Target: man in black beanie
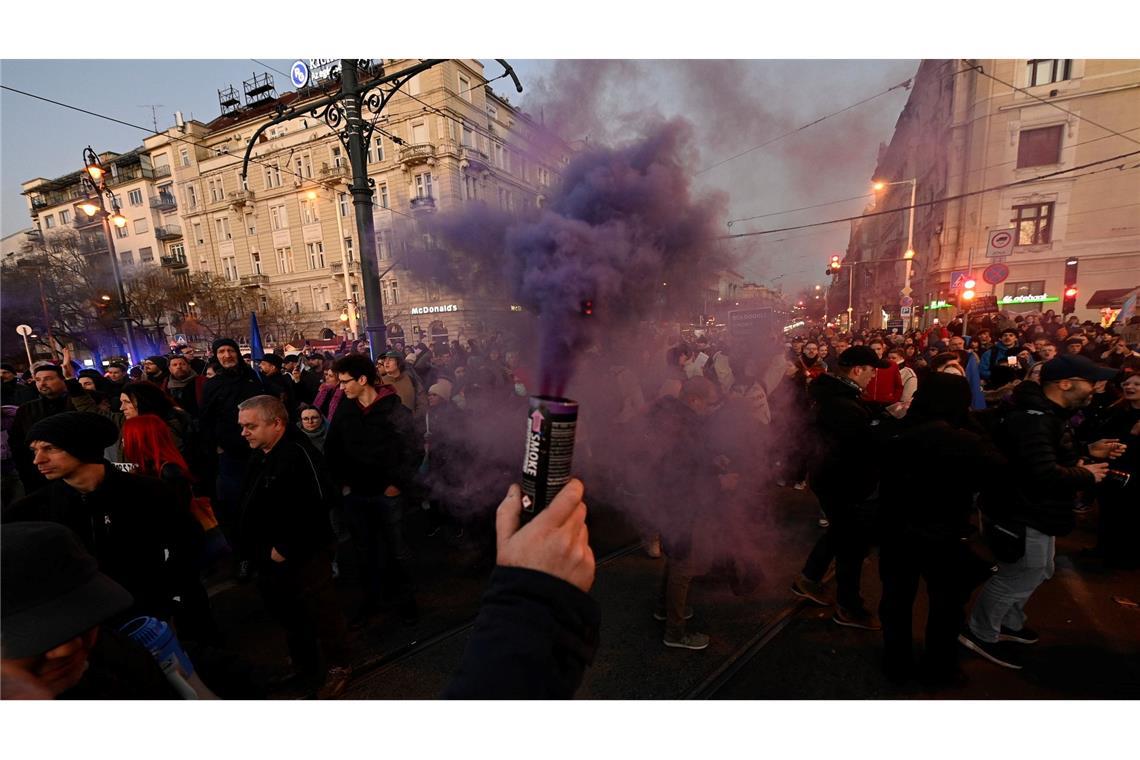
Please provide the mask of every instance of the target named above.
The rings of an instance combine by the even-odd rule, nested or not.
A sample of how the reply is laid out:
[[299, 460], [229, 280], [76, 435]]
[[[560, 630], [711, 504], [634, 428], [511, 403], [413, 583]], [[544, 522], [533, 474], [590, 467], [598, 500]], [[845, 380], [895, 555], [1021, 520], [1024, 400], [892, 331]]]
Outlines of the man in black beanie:
[[168, 360], [165, 356], [155, 355], [146, 358], [143, 363], [143, 369], [146, 380], [153, 383], [166, 390], [166, 383], [169, 378], [168, 365]]
[[6, 406], [11, 405], [16, 406], [34, 399], [37, 395], [34, 387], [26, 385], [20, 382], [13, 366], [9, 364], [1, 364], [0, 369], [0, 405]]
[[282, 370], [284, 365], [282, 357], [272, 353], [266, 353], [260, 361], [259, 365], [266, 394], [276, 397], [284, 404], [292, 420], [296, 420], [296, 390], [293, 378]]
[[104, 460], [103, 450], [118, 439], [118, 427], [107, 417], [87, 412], [64, 412], [40, 420], [27, 432], [26, 443], [33, 453], [34, 465], [50, 484], [13, 503], [3, 513], [3, 522], [48, 521], [69, 526], [98, 561], [101, 571], [126, 588], [135, 599], [137, 613], [168, 618], [172, 612], [171, 567], [185, 560], [186, 548], [194, 539], [193, 518], [176, 510], [177, 498], [162, 481], [126, 474]]
[[[204, 384], [199, 422], [206, 457], [216, 462], [216, 502], [220, 508], [220, 516], [223, 521], [236, 522], [245, 468], [251, 449], [242, 436], [238, 418], [238, 404], [266, 392], [260, 378], [241, 358], [238, 344], [231, 338], [219, 338], [213, 342], [213, 354], [222, 369]], [[239, 575], [248, 576], [249, 562], [242, 561]]]

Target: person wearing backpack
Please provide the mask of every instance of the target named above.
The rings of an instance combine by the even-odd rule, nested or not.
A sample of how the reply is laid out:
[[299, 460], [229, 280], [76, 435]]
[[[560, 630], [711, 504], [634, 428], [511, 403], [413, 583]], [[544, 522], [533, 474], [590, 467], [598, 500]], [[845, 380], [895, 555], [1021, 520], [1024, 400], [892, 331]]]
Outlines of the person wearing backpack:
[[959, 640], [962, 645], [1003, 668], [1022, 669], [1019, 646], [1038, 642], [1038, 634], [1026, 625], [1025, 605], [1039, 585], [1053, 575], [1056, 537], [1068, 534], [1074, 527], [1073, 504], [1078, 492], [1101, 482], [1110, 466], [1106, 462], [1088, 463], [1086, 458], [1110, 459], [1119, 457], [1127, 447], [1115, 440], [1101, 439], [1081, 451], [1069, 422], [1070, 416], [1091, 402], [1094, 392], [1116, 373], [1078, 356], [1060, 356], [1043, 364], [1039, 383], [1020, 383], [1013, 393], [1013, 406], [994, 427], [997, 445], [1020, 476], [982, 493], [982, 511], [987, 519], [992, 540], [1004, 536], [1013, 551], [997, 551], [1000, 569], [983, 587]]

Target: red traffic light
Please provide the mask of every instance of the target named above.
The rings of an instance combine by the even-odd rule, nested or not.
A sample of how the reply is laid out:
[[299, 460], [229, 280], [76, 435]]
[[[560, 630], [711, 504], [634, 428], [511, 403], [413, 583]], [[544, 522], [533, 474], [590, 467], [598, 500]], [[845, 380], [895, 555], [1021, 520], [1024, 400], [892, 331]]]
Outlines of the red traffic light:
[[1075, 287], [1068, 287], [1064, 292], [1064, 296], [1071, 299], [1076, 297], [1078, 293], [1078, 289]]
[[965, 290], [971, 290], [976, 287], [976, 281], [973, 279], [968, 279], [963, 283]]
[[587, 316], [592, 316], [593, 314], [594, 305], [592, 300], [584, 300], [581, 304], [581, 311], [582, 315]]

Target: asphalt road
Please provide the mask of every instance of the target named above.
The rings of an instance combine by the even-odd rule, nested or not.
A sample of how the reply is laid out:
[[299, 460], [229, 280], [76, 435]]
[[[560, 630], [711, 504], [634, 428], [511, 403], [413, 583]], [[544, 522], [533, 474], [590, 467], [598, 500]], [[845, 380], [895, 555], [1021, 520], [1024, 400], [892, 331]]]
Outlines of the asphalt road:
[[[580, 699], [679, 699], [704, 686], [704, 696], [733, 699], [997, 699], [1140, 697], [1140, 610], [1117, 603], [1114, 596], [1140, 601], [1140, 572], [1106, 571], [1096, 562], [1079, 558], [1078, 550], [1091, 545], [1095, 516], [1083, 516], [1080, 530], [1059, 542], [1056, 576], [1035, 595], [1026, 609], [1043, 640], [1032, 647], [1024, 671], [1001, 669], [965, 651], [962, 660], [969, 682], [958, 688], [929, 693], [916, 684], [892, 686], [878, 668], [881, 646], [878, 633], [839, 627], [830, 621], [831, 610], [799, 604], [787, 588], [821, 529], [816, 526], [817, 506], [810, 492], [781, 489], [757, 499], [756, 509], [767, 514], [770, 537], [761, 559], [765, 578], [755, 590], [737, 597], [723, 578], [698, 578], [689, 597], [696, 614], [689, 626], [712, 636], [711, 647], [699, 652], [666, 648], [662, 643], [663, 625], [651, 617], [665, 563], [638, 550], [616, 556], [599, 568], [593, 594], [602, 607], [601, 645], [577, 695]], [[412, 627], [384, 615], [352, 637], [356, 673], [345, 697], [352, 699], [431, 699], [440, 692], [460, 660], [467, 639], [464, 625], [474, 617], [489, 569], [488, 554], [476, 552], [470, 542], [427, 537], [418, 515], [411, 513], [408, 526], [422, 618]], [[252, 661], [259, 678], [285, 669], [284, 637], [268, 618], [253, 586], [225, 581], [213, 587], [215, 610], [229, 635], [225, 646]], [[592, 505], [591, 540], [600, 559], [639, 540], [617, 510]], [[359, 602], [350, 562], [342, 562], [346, 572], [338, 586], [344, 608], [351, 612]], [[872, 555], [864, 570], [864, 594], [870, 605], [878, 602], [877, 564]], [[778, 620], [783, 623], [745, 662], [735, 661], [743, 648]], [[740, 667], [710, 695], [709, 681], [731, 662]], [[270, 692], [270, 698], [299, 698], [304, 694], [286, 689]], [[916, 621], [916, 647], [921, 645], [921, 623]], [[920, 591], [919, 614], [925, 614]]]

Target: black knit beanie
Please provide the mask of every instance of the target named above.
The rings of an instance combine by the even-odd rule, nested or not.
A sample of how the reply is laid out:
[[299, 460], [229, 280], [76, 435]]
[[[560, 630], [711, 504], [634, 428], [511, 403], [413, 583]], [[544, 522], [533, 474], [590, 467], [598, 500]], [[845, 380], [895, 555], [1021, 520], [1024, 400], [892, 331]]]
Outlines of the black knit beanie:
[[166, 373], [168, 370], [168, 366], [169, 362], [167, 357], [159, 355], [146, 357], [146, 361], [152, 362], [158, 366], [161, 372]]
[[31, 427], [26, 437], [26, 442], [43, 441], [64, 450], [84, 463], [96, 463], [104, 460], [104, 449], [117, 441], [119, 436], [118, 427], [108, 418], [91, 412], [63, 412], [41, 419]]
[[240, 348], [234, 339], [222, 337], [215, 340], [212, 345], [212, 353], [216, 356], [220, 347], [227, 346], [231, 347], [240, 355]]

